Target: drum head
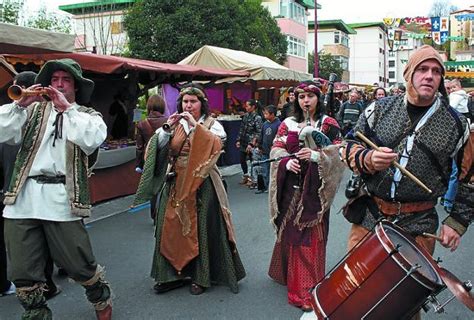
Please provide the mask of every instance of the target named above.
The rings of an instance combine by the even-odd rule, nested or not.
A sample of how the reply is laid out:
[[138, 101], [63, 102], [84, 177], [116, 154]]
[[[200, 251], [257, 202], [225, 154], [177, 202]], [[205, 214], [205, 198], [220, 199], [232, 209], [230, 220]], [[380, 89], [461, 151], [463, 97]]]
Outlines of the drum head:
[[[420, 266], [416, 271], [430, 281], [436, 284], [443, 285], [441, 278], [434, 266], [434, 262], [431, 257], [427, 257], [420, 251], [415, 243], [407, 237], [401, 229], [393, 224], [383, 223], [383, 228], [385, 233], [392, 243], [394, 248], [398, 246], [398, 251], [401, 256], [411, 267], [416, 265]], [[393, 258], [397, 259], [395, 254]]]

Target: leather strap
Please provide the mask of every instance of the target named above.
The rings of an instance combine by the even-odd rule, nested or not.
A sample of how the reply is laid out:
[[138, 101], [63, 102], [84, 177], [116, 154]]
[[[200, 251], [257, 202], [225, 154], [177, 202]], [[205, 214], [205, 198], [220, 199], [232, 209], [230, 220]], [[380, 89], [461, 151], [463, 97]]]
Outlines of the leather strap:
[[374, 196], [373, 198], [379, 209], [383, 214], [388, 215], [407, 214], [419, 212], [427, 210], [433, 208], [437, 203], [433, 201], [429, 201], [411, 202], [405, 203], [389, 201], [386, 201], [380, 198]]
[[42, 184], [65, 184], [66, 180], [66, 179], [64, 175], [52, 176], [41, 175], [38, 175], [34, 176], [30, 176], [27, 178], [34, 179], [37, 183]]

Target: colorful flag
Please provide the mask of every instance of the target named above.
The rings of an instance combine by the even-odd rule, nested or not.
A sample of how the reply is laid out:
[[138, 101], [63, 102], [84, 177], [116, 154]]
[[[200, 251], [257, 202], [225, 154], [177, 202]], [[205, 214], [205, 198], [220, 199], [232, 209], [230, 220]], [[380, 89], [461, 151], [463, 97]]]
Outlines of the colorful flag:
[[401, 41], [402, 39], [402, 31], [400, 30], [396, 30], [394, 34], [394, 40], [397, 41]]
[[431, 26], [432, 38], [435, 43], [439, 45], [441, 45], [445, 43], [448, 39], [449, 35], [449, 17], [432, 17], [431, 20]]

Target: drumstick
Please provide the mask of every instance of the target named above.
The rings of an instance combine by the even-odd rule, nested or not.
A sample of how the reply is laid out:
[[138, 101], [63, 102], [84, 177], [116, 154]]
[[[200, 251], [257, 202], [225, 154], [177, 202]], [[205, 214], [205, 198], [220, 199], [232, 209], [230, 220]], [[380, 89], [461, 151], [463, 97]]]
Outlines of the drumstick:
[[423, 234], [423, 236], [435, 239], [441, 242], [443, 241], [443, 237], [442, 239], [441, 237], [430, 233], [424, 232], [423, 232], [422, 236]]
[[[394, 160], [392, 163], [395, 167], [399, 169], [402, 173], [411, 179], [417, 184], [429, 193], [432, 193], [431, 189], [430, 189], [422, 182], [415, 176], [410, 172], [399, 164], [399, 163]], [[379, 147], [366, 137], [361, 132], [357, 131], [355, 135], [362, 140], [367, 144], [373, 149], [382, 152]]]

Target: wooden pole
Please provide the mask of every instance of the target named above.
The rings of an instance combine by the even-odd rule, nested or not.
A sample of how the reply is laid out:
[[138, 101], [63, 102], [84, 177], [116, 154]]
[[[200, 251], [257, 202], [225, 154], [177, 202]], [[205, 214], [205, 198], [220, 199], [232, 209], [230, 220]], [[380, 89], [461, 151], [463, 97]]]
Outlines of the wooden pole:
[[[415, 176], [410, 172], [399, 164], [399, 163], [394, 160], [392, 163], [395, 167], [399, 169], [403, 174], [412, 180], [421, 187], [429, 193], [431, 194], [432, 190], [430, 189], [422, 182]], [[379, 147], [366, 137], [360, 132], [358, 131], [354, 134], [363, 141], [373, 149], [382, 152]]]
[[436, 235], [429, 233], [423, 232], [423, 234], [422, 235], [426, 237], [435, 239], [441, 242], [444, 240], [440, 237]]

